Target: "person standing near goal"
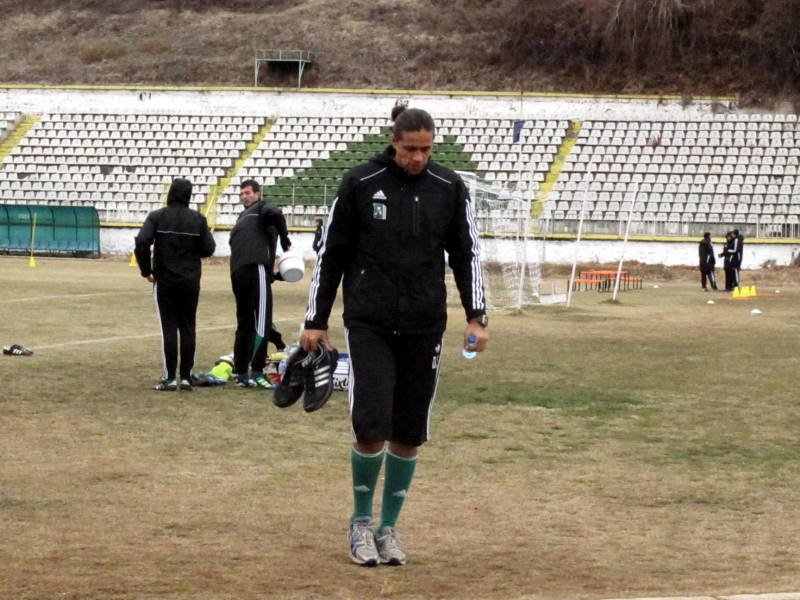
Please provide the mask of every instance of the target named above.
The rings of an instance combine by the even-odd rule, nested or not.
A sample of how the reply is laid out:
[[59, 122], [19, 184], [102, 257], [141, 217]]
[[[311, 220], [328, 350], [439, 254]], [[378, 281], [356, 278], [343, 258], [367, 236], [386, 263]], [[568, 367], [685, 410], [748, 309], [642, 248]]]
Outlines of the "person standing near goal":
[[[443, 335], [446, 324], [445, 251], [459, 291], [466, 318], [464, 342], [479, 352], [487, 348], [488, 334], [477, 225], [466, 187], [456, 173], [430, 160], [435, 136], [435, 123], [426, 111], [398, 105], [392, 112], [392, 140], [386, 150], [366, 163], [353, 168], [344, 176], [323, 233], [311, 284], [307, 311], [300, 344], [308, 352], [316, 351], [320, 342], [330, 345], [327, 338], [328, 319], [340, 282], [343, 289], [343, 319], [351, 369], [349, 395], [353, 440], [351, 459], [354, 507], [348, 531], [350, 559], [364, 566], [405, 564], [407, 558], [398, 541], [395, 526], [412, 480], [419, 447], [428, 439], [429, 417], [439, 378]], [[372, 524], [374, 491], [382, 466], [385, 470], [380, 520], [376, 529]]]

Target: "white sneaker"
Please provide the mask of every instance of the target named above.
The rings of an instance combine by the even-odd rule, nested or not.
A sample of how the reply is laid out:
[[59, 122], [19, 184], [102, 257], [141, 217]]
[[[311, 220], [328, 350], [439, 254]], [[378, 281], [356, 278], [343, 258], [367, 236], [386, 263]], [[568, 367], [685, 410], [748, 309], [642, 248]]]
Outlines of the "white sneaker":
[[406, 555], [400, 546], [396, 531], [393, 527], [381, 527], [375, 535], [375, 541], [380, 559], [381, 563], [394, 566], [404, 565], [406, 562]]
[[349, 551], [351, 560], [357, 564], [370, 567], [375, 566], [379, 563], [380, 559], [375, 542], [375, 534], [369, 518], [362, 518], [351, 521], [348, 533]]

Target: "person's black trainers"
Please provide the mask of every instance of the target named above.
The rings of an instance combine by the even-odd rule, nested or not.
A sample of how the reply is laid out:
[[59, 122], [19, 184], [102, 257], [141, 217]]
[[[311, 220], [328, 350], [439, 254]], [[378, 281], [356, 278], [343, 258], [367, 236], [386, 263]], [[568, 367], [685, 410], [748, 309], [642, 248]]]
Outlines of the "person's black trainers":
[[257, 387], [257, 383], [247, 374], [238, 374], [233, 376], [235, 383], [236, 387], [243, 388], [252, 388]]
[[180, 390], [187, 391], [191, 391], [193, 387], [191, 378], [182, 378], [179, 382], [179, 386]]
[[153, 389], [156, 391], [175, 391], [178, 389], [178, 385], [175, 379], [162, 379], [159, 383], [155, 385]]
[[305, 370], [305, 385], [304, 408], [305, 412], [313, 412], [321, 408], [331, 396], [333, 389], [333, 375], [338, 362], [338, 351], [320, 343], [317, 352], [313, 353], [311, 363]]
[[303, 348], [297, 347], [291, 353], [287, 359], [286, 366], [280, 382], [275, 389], [273, 397], [273, 403], [280, 408], [284, 408], [293, 405], [300, 397], [303, 393], [305, 378], [305, 363], [309, 361], [311, 357]]

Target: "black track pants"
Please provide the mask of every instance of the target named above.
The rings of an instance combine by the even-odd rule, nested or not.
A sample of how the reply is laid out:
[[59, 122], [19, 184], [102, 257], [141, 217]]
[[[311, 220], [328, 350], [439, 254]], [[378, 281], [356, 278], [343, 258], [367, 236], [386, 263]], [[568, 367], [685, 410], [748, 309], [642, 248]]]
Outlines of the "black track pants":
[[714, 269], [706, 271], [701, 269], [701, 285], [703, 289], [707, 289], [707, 284], [710, 284], [712, 289], [717, 290], [717, 284]]
[[238, 374], [247, 374], [249, 367], [254, 375], [262, 373], [266, 364], [267, 343], [272, 321], [272, 300], [270, 276], [264, 264], [251, 264], [242, 266], [231, 274], [232, 287], [236, 302], [237, 327], [234, 344], [234, 372]]
[[181, 285], [157, 283], [153, 286], [156, 303], [156, 307], [161, 326], [164, 370], [164, 377], [168, 379], [176, 379], [178, 359], [178, 348], [180, 344], [180, 379], [190, 379], [194, 363], [196, 344], [196, 314], [200, 292], [199, 284]]

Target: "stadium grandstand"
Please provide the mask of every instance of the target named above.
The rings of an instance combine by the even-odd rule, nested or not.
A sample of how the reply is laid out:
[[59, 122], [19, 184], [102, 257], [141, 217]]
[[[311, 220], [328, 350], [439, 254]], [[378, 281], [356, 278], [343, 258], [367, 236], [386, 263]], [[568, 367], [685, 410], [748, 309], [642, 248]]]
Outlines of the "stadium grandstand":
[[[508, 109], [509, 99], [498, 96], [466, 113], [462, 105], [479, 101], [465, 97], [435, 100], [438, 121], [435, 158], [471, 180], [482, 233], [501, 237], [519, 231], [522, 222], [535, 236], [574, 236], [580, 221], [586, 235], [621, 236], [630, 218], [632, 235], [679, 239], [738, 227], [750, 239], [792, 240], [800, 235], [800, 128], [796, 115], [713, 111], [709, 102], [686, 110], [676, 98], [668, 111], [662, 99], [623, 99], [600, 111], [584, 99], [535, 98], [535, 104]], [[324, 106], [333, 99], [297, 92], [303, 102], [272, 103], [274, 94], [259, 93], [263, 113], [204, 105], [180, 113], [168, 97], [161, 108], [142, 110], [122, 104], [119, 111], [105, 110], [50, 112], [47, 104], [3, 112], [1, 124], [0, 204], [94, 207], [104, 228], [136, 227], [148, 212], [162, 205], [172, 177], [187, 176], [195, 183], [193, 203], [217, 230], [231, 227], [239, 213], [238, 184], [250, 176], [263, 182], [267, 198], [283, 207], [293, 228], [303, 230], [327, 213], [342, 175], [352, 166], [375, 154], [387, 143], [389, 124], [386, 114], [394, 98], [375, 96], [364, 102], [353, 93], [334, 116]], [[83, 98], [95, 96], [95, 104], [117, 104], [113, 90], [70, 94], [68, 106], [82, 106]], [[420, 97], [412, 100], [426, 106], [434, 100]]]

